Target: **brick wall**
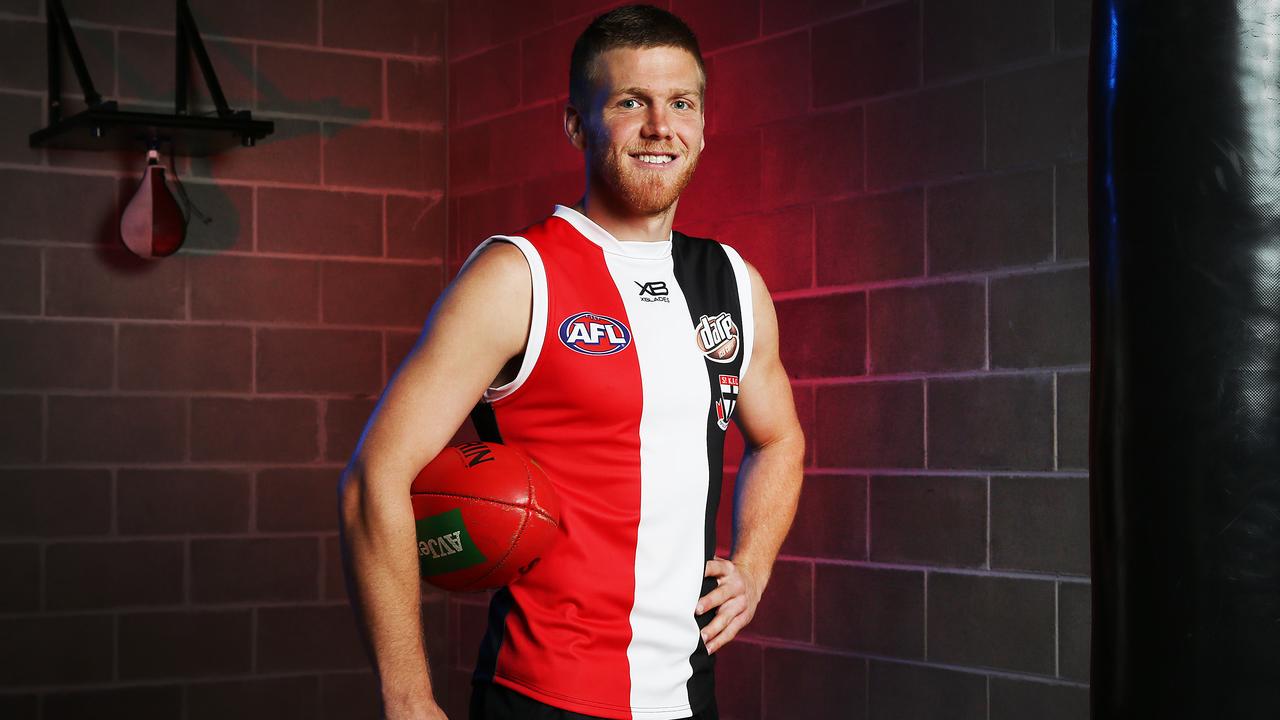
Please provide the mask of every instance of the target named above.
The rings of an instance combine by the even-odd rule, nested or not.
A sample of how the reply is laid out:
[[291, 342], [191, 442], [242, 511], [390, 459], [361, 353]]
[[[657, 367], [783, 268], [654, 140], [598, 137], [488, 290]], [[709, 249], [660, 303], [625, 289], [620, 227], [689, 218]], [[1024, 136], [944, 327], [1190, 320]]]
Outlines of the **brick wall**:
[[[1087, 718], [1089, 586], [1087, 471], [1088, 285], [1084, 155], [1088, 2], [1082, 0], [895, 0], [891, 2], [763, 0], [672, 0], [660, 3], [686, 18], [699, 35], [710, 72], [707, 151], [678, 212], [677, 228], [729, 242], [760, 268], [776, 299], [786, 363], [809, 440], [808, 472], [798, 517], [753, 626], [721, 654], [720, 698], [726, 719], [832, 718]], [[595, 14], [617, 2], [458, 0], [449, 8], [449, 276], [468, 250], [490, 233], [512, 231], [581, 196], [581, 160], [564, 139], [559, 123], [572, 41]], [[484, 597], [451, 597], [455, 718], [484, 621]], [[729, 540], [726, 490], [720, 544]]]
[[[376, 718], [376, 692], [344, 592], [336, 540], [336, 481], [381, 388], [410, 346], [442, 284], [444, 240], [445, 12], [444, 0], [192, 0], [192, 6], [231, 105], [276, 121], [276, 134], [260, 145], [209, 159], [177, 160], [184, 186], [208, 222], [193, 221], [185, 250], [173, 257], [145, 264], [117, 249], [118, 207], [131, 196], [144, 161], [141, 151], [128, 154], [30, 150], [26, 135], [46, 123], [43, 0], [0, 0], [0, 466], [0, 683], [0, 718]], [[123, 105], [172, 111], [173, 1], [65, 1], [99, 91]], [[423, 605], [433, 654], [444, 656], [444, 596], [432, 593]], [[67, 96], [77, 88], [65, 64]]]
[[[42, 1], [0, 0], [0, 268], [0, 567], [11, 580], [0, 593], [0, 716], [23, 718], [104, 717], [367, 717], [375, 691], [352, 626], [338, 568], [331, 488], [379, 391], [412, 342], [429, 305], [469, 248], [490, 233], [518, 228], [581, 194], [581, 161], [559, 131], [570, 43], [604, 4], [591, 0], [442, 2], [326, 0], [192, 3], [230, 102], [278, 123], [272, 141], [210, 160], [178, 161], [187, 191], [211, 223], [195, 222], [181, 255], [143, 264], [114, 249], [114, 222], [141, 169], [138, 155], [28, 150], [25, 135], [45, 123]], [[778, 305], [786, 361], [811, 446], [802, 508], [755, 624], [720, 656], [725, 718], [821, 717], [840, 707], [854, 717], [1085, 717], [1088, 667], [1087, 441], [1088, 337], [1083, 125], [1087, 13], [1085, 0], [828, 2], [670, 0], [701, 36], [711, 75], [708, 148], [676, 226], [734, 244], [764, 273]], [[171, 91], [172, 5], [65, 0], [100, 92], [128, 104], [165, 108]], [[424, 606], [430, 649], [457, 718], [483, 620], [484, 597], [428, 595]], [[728, 544], [728, 486], [720, 539]]]

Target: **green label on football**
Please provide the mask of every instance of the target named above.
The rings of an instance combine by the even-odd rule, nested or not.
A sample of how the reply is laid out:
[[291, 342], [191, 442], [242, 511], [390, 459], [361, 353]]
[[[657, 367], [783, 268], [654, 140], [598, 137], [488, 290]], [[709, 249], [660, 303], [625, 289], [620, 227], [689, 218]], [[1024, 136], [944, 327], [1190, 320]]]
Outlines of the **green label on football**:
[[433, 576], [470, 568], [487, 560], [470, 537], [462, 517], [461, 509], [456, 508], [447, 512], [417, 520], [416, 525], [421, 572], [422, 576]]

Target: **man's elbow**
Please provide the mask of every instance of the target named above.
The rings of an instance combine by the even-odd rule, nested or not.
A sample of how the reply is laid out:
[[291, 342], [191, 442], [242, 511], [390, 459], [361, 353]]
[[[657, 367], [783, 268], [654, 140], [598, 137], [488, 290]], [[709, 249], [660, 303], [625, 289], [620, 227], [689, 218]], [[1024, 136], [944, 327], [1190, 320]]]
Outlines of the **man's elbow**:
[[803, 467], [806, 443], [803, 431], [798, 424], [792, 428], [777, 433], [755, 443], [748, 443], [746, 450], [750, 453], [766, 453], [796, 467]]
[[371, 468], [357, 457], [343, 469], [337, 484], [337, 496], [339, 520], [344, 528], [366, 527], [372, 525], [381, 526], [388, 522], [396, 522], [406, 513], [412, 513], [409, 484], [392, 481], [398, 474], [393, 470], [389, 470], [381, 464]]
[[365, 496], [367, 489], [363, 468], [354, 460], [343, 469], [337, 484], [337, 496], [339, 520], [343, 527], [350, 527], [362, 521]]

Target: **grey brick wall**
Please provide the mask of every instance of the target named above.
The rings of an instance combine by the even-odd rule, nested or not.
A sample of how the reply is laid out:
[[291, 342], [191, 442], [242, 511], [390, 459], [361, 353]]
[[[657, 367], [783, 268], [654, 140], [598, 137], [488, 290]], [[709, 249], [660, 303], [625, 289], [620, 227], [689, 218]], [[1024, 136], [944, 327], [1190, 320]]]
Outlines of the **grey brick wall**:
[[[206, 159], [179, 159], [176, 168], [196, 205], [212, 222], [193, 221], [182, 253], [150, 264], [130, 259], [116, 237], [119, 207], [131, 197], [146, 160], [143, 154], [31, 150], [26, 136], [46, 123], [44, 0], [0, 0], [0, 452], [0, 705], [0, 717], [14, 720], [80, 718], [376, 718], [377, 691], [343, 586], [337, 540], [336, 481], [383, 386], [408, 349], [443, 283], [446, 7], [443, 0], [192, 0], [191, 5], [230, 103], [277, 122], [277, 134], [257, 146]], [[129, 108], [173, 109], [173, 0], [64, 0], [99, 91]], [[427, 592], [423, 608], [431, 653], [446, 658], [444, 594]], [[76, 85], [64, 60], [64, 95], [75, 109]], [[197, 82], [200, 110], [210, 108]]]

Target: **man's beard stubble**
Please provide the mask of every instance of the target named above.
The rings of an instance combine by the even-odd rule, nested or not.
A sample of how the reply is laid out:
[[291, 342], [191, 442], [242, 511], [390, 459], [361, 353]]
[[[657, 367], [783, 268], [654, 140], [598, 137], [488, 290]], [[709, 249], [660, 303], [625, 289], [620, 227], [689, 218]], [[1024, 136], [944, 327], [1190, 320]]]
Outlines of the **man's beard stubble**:
[[[675, 203], [691, 180], [699, 158], [698, 154], [690, 153], [681, 154], [679, 161], [684, 165], [675, 177], [668, 177], [670, 173], [663, 171], [650, 172], [632, 166], [629, 149], [619, 155], [608, 151], [607, 144], [602, 149], [598, 144], [592, 151], [593, 161], [591, 171], [598, 174], [619, 202], [637, 214], [650, 215], [665, 211]], [[643, 148], [634, 151], [647, 150]]]

